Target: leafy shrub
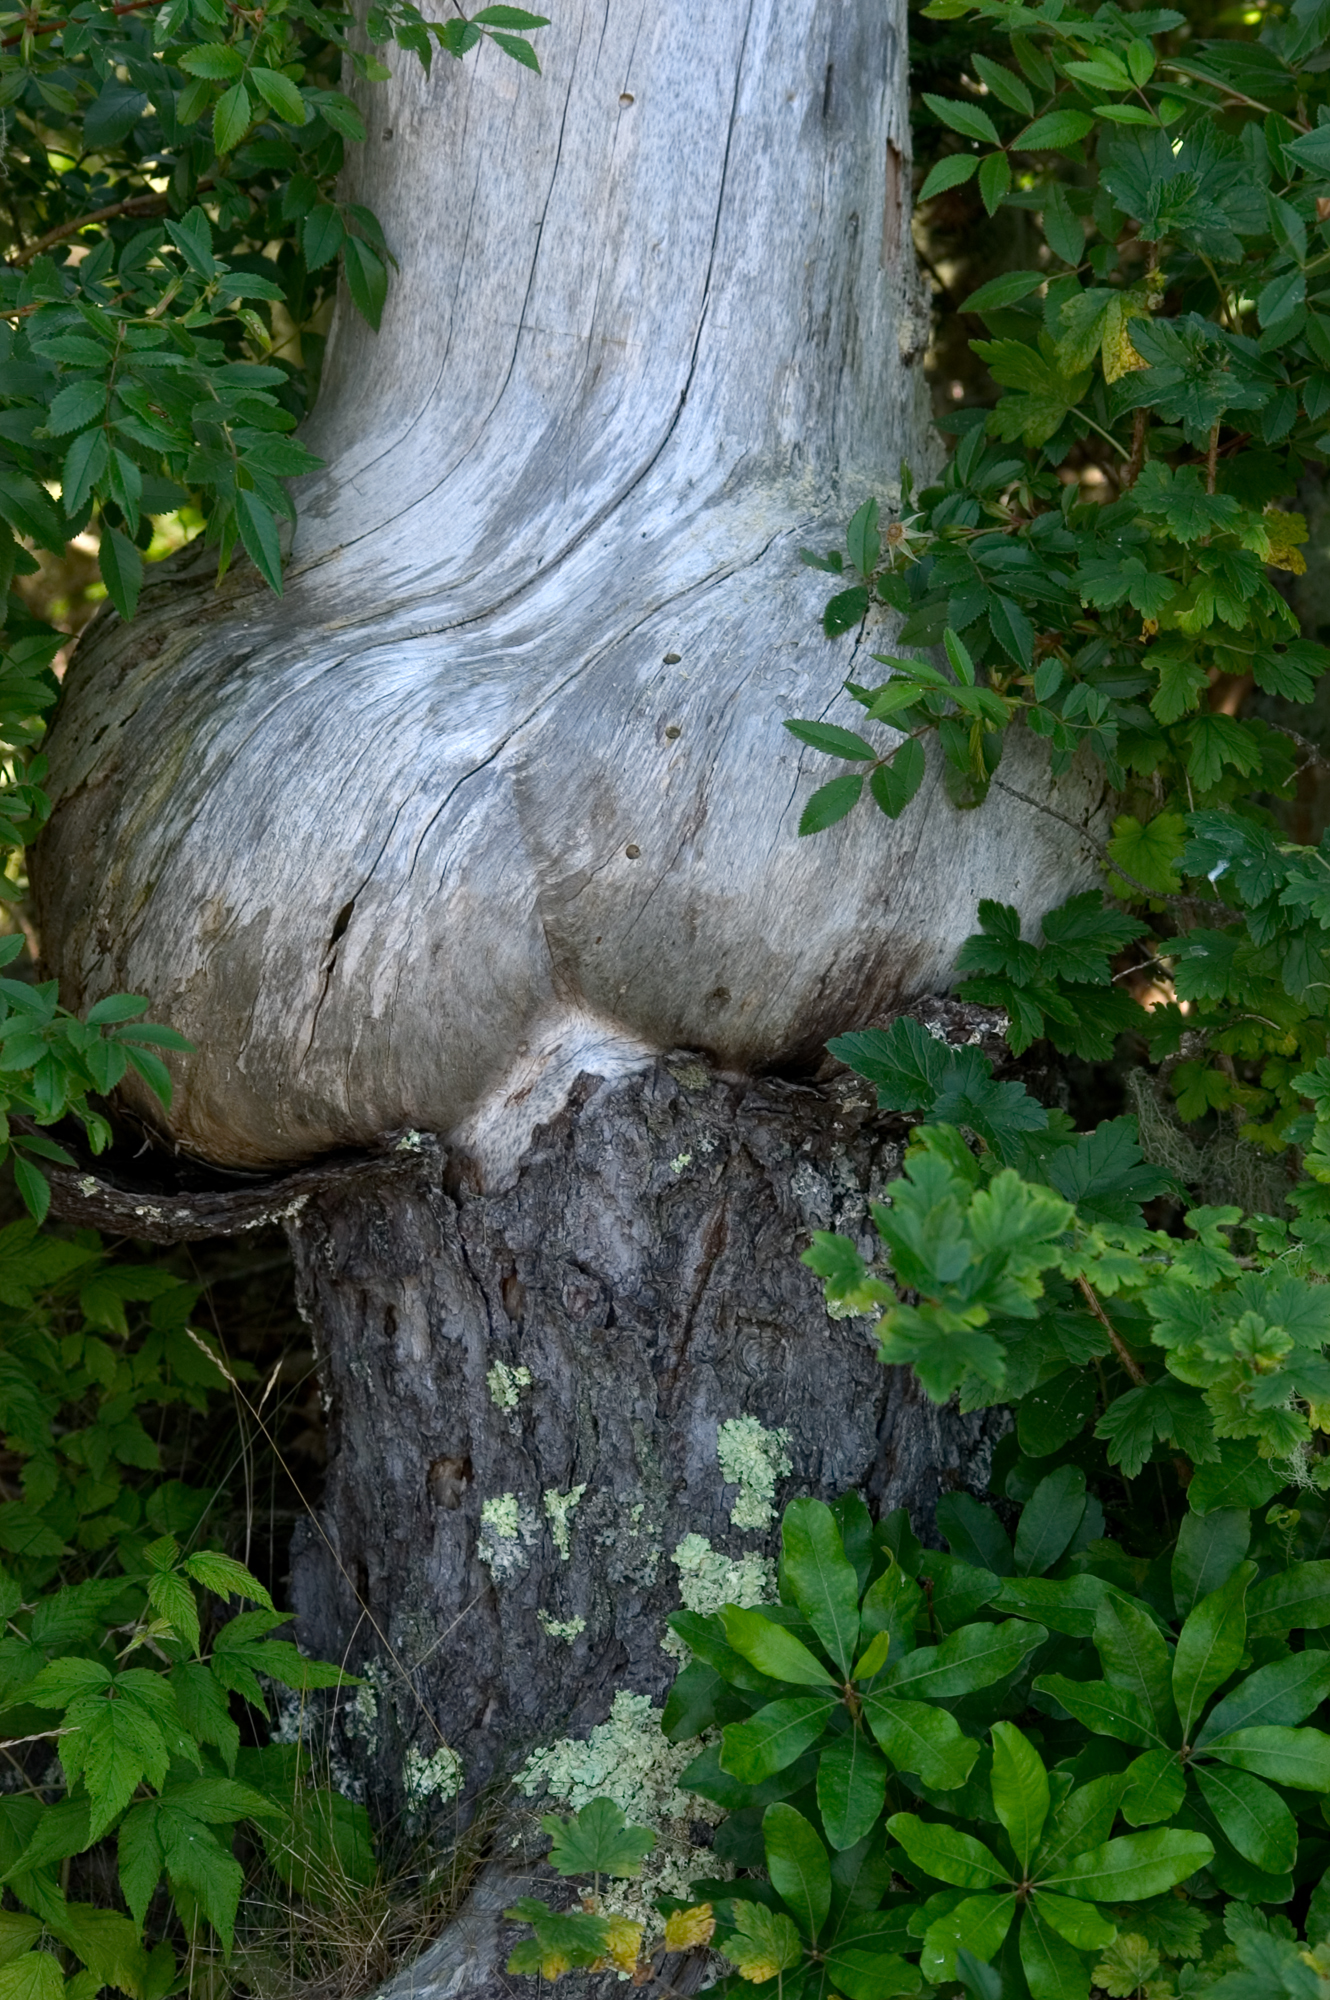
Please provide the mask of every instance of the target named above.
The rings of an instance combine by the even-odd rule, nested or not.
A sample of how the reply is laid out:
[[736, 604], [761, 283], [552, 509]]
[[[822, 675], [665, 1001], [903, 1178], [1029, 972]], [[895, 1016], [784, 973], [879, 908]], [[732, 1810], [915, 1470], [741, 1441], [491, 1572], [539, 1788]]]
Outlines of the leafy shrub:
[[[308, 1758], [290, 1746], [242, 1747], [236, 1702], [266, 1714], [265, 1680], [302, 1690], [342, 1683], [340, 1670], [305, 1659], [291, 1642], [271, 1635], [287, 1621], [242, 1564], [209, 1545], [203, 1529], [213, 1494], [161, 1477], [158, 1447], [143, 1417], [158, 1411], [205, 1410], [227, 1374], [211, 1342], [188, 1323], [198, 1292], [155, 1267], [110, 1262], [90, 1233], [62, 1242], [23, 1220], [0, 1232], [0, 1293], [7, 1315], [0, 1357], [0, 1424], [21, 1496], [0, 1503], [0, 1616], [0, 1717], [15, 1779], [0, 1797], [0, 1872], [17, 1908], [0, 1911], [0, 1994], [53, 2000], [67, 1990], [58, 1960], [41, 1942], [56, 1943], [82, 1965], [67, 1987], [74, 2000], [89, 2000], [106, 1984], [142, 2000], [174, 1990], [178, 1978], [175, 1946], [209, 1925], [229, 1952], [243, 1875], [232, 1849], [233, 1830], [247, 1822], [283, 1877], [302, 1893], [327, 1855], [353, 1880], [374, 1872], [365, 1810], [313, 1785]], [[66, 1895], [68, 1864], [114, 1835], [125, 1913]], [[253, 1606], [230, 1615], [231, 1598]]]

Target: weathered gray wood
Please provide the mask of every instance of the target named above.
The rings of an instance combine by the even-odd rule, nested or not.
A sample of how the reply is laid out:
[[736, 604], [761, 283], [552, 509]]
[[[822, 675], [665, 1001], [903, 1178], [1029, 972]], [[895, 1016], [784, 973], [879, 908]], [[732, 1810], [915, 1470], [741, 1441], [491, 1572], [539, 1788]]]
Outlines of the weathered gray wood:
[[[624, 1075], [664, 1048], [698, 1046], [736, 1070], [803, 1061], [828, 1034], [941, 983], [985, 893], [1038, 914], [1085, 878], [1090, 858], [1064, 824], [1000, 790], [978, 815], [952, 809], [935, 770], [899, 825], [865, 814], [811, 842], [793, 837], [803, 799], [834, 768], [781, 730], [792, 713], [857, 718], [840, 681], [874, 674], [870, 639], [829, 646], [817, 629], [825, 582], [798, 564], [800, 545], [830, 541], [866, 491], [889, 489], [902, 456], [930, 459], [918, 359], [926, 327], [907, 229], [903, 11], [878, 0], [566, 0], [542, 40], [541, 81], [491, 50], [422, 78], [408, 61], [371, 107], [351, 191], [379, 210], [403, 266], [378, 337], [342, 311], [311, 436], [330, 463], [305, 491], [295, 557], [281, 604], [242, 574], [217, 595], [205, 579], [160, 584], [128, 633], [108, 620], [79, 651], [51, 746], [57, 814], [37, 856], [44, 938], [71, 1003], [128, 987], [195, 1039], [170, 1124], [179, 1145], [231, 1165], [285, 1164], [413, 1125], [468, 1143], [501, 1180], [580, 1070]], [[1014, 742], [1011, 782], [1037, 800], [1050, 796], [1041, 750]], [[1063, 785], [1058, 808], [1081, 825], [1100, 805], [1089, 779]]]

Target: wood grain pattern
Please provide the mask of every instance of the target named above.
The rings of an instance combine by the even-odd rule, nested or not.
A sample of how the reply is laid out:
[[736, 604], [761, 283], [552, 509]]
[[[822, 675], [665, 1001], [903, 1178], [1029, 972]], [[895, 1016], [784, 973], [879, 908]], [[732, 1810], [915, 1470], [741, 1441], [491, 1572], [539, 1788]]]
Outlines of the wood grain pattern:
[[[870, 675], [883, 631], [829, 645], [817, 629], [825, 582], [798, 563], [800, 545], [829, 545], [858, 501], [932, 456], [918, 360], [927, 325], [909, 240], [902, 7], [877, 0], [560, 0], [538, 80], [492, 50], [424, 77], [403, 57], [394, 83], [366, 98], [371, 138], [355, 156], [350, 193], [378, 210], [402, 265], [379, 336], [341, 309], [310, 437], [329, 465], [307, 484], [285, 599], [277, 603], [242, 573], [219, 592], [190, 568], [152, 588], [132, 630], [101, 621], [79, 651], [50, 748], [57, 813], [37, 855], [43, 934], [70, 1003], [129, 988], [199, 1044], [176, 1069], [175, 1143], [234, 1166], [287, 1164], [410, 1126], [467, 1139], [498, 1185], [579, 1071], [624, 1076], [673, 1046], [699, 1047], [736, 1072], [806, 1061], [827, 1035], [943, 983], [981, 895], [1000, 895], [1033, 917], [1089, 878], [1091, 851], [1066, 824], [999, 792], [975, 815], [949, 806], [936, 767], [899, 825], [866, 813], [810, 842], [794, 838], [802, 802], [832, 768], [780, 728], [790, 714], [856, 718], [841, 681]], [[1014, 784], [1038, 800], [1052, 798], [1041, 749], [1017, 736], [1008, 754]], [[1075, 776], [1057, 790], [1057, 809], [1079, 827], [1102, 811], [1098, 782]]]

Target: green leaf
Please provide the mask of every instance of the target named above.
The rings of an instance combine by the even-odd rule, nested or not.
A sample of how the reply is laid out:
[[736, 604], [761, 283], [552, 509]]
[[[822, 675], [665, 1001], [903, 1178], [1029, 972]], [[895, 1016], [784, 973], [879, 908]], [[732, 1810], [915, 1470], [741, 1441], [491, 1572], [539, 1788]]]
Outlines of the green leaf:
[[978, 177], [980, 193], [986, 212], [991, 216], [996, 212], [1011, 187], [1012, 171], [1009, 157], [1004, 151], [997, 151], [986, 156], [981, 164]]
[[952, 1790], [964, 1783], [979, 1753], [979, 1744], [963, 1734], [954, 1717], [946, 1710], [924, 1702], [899, 1700], [873, 1690], [864, 1696], [864, 1713], [881, 1748], [895, 1769], [912, 1773], [933, 1790]]
[[929, 1925], [925, 1935], [919, 1966], [931, 1984], [937, 1984], [956, 1976], [960, 1952], [969, 1951], [975, 1959], [989, 1959], [996, 1953], [1006, 1936], [1016, 1911], [1015, 1894], [968, 1897]]
[[1208, 1594], [1188, 1615], [1178, 1639], [1172, 1670], [1173, 1693], [1185, 1741], [1190, 1742], [1193, 1728], [1210, 1696], [1235, 1672], [1246, 1647], [1245, 1597], [1256, 1572], [1256, 1564], [1243, 1561], [1221, 1588]]
[[857, 804], [861, 795], [864, 781], [862, 775], [846, 775], [830, 781], [812, 794], [805, 806], [799, 822], [798, 832], [801, 837], [824, 831], [848, 815]]
[[1126, 1788], [1122, 1802], [1122, 1814], [1132, 1826], [1149, 1825], [1172, 1817], [1182, 1805], [1186, 1790], [1184, 1773], [1176, 1752], [1161, 1748], [1147, 1752], [1128, 1767]]
[[1014, 1673], [1026, 1656], [1042, 1644], [1048, 1633], [1042, 1627], [1012, 1618], [997, 1624], [967, 1625], [948, 1635], [939, 1646], [919, 1648], [887, 1669], [887, 1691], [891, 1696], [933, 1700], [976, 1692]]
[[1206, 1742], [1205, 1753], [1239, 1769], [1289, 1788], [1330, 1792], [1330, 1737], [1317, 1730], [1287, 1728], [1271, 1725], [1244, 1728]]
[[869, 1832], [882, 1812], [888, 1767], [857, 1728], [835, 1739], [820, 1755], [817, 1780], [817, 1800], [826, 1836], [832, 1847], [840, 1851], [853, 1846]]
[[1190, 1508], [1197, 1513], [1207, 1514], [1217, 1508], [1252, 1508], [1266, 1504], [1279, 1490], [1283, 1481], [1267, 1460], [1262, 1458], [1254, 1440], [1222, 1439], [1220, 1443], [1218, 1461], [1198, 1466], [1188, 1489], [1187, 1497]]
[[1096, 1614], [1094, 1642], [1102, 1662], [1106, 1681], [1112, 1686], [1130, 1693], [1150, 1716], [1154, 1729], [1163, 1736], [1174, 1719], [1174, 1698], [1170, 1683], [1170, 1659], [1164, 1640], [1144, 1609], [1123, 1596], [1107, 1597]]
[[1079, 1902], [1040, 1890], [1035, 1905], [1040, 1919], [1078, 1950], [1095, 1951], [1103, 1950], [1117, 1934], [1117, 1927], [1091, 1904]]
[[258, 1604], [271, 1613], [274, 1608], [269, 1594], [244, 1566], [234, 1559], [213, 1551], [200, 1551], [186, 1558], [184, 1567], [190, 1577], [221, 1598], [236, 1596]]
[[1172, 1561], [1171, 1578], [1177, 1613], [1185, 1618], [1201, 1599], [1227, 1582], [1244, 1558], [1250, 1541], [1251, 1513], [1243, 1508], [1221, 1508], [1204, 1515], [1193, 1512], [1184, 1515]]
[[1132, 815], [1124, 815], [1114, 822], [1113, 837], [1107, 847], [1109, 859], [1135, 882], [1160, 895], [1175, 893], [1181, 888], [1181, 879], [1174, 866], [1186, 843], [1186, 823], [1180, 815], [1161, 812], [1144, 825]]
[[723, 1955], [739, 1967], [744, 1977], [755, 1982], [764, 1982], [801, 1964], [804, 1956], [802, 1939], [791, 1918], [782, 1911], [773, 1911], [762, 1903], [745, 1899], [734, 1904], [735, 1931], [724, 1940]]
[[777, 1803], [769, 1806], [763, 1816], [762, 1829], [768, 1876], [809, 1943], [816, 1941], [830, 1909], [831, 1877], [827, 1852], [810, 1823], [788, 1803]]
[[912, 737], [901, 744], [889, 763], [878, 765], [869, 776], [870, 792], [882, 812], [889, 818], [897, 819], [917, 794], [926, 774], [926, 758], [922, 743]]
[[1037, 1899], [1026, 1907], [1019, 1934], [1019, 1950], [1021, 1965], [1032, 2000], [1066, 2000], [1066, 1996], [1076, 1995], [1079, 2000], [1086, 1994], [1087, 1983], [1085, 1962], [1054, 1926], [1044, 1923], [1041, 1900]]
[[878, 524], [879, 512], [877, 500], [871, 497], [857, 509], [847, 526], [846, 535], [847, 552], [854, 569], [868, 581], [877, 569], [881, 556], [881, 542]]
[[332, 260], [341, 248], [346, 236], [346, 230], [340, 211], [330, 203], [324, 202], [312, 207], [301, 223], [301, 249], [307, 269], [311, 271], [321, 268]]
[[932, 168], [921, 187], [918, 199], [922, 202], [931, 198], [935, 195], [965, 183], [975, 175], [980, 164], [978, 155], [959, 153], [944, 157]]
[[46, 416], [45, 427], [53, 437], [79, 430], [101, 419], [106, 407], [108, 389], [103, 381], [76, 380], [62, 387], [53, 399]]
[[721, 1613], [727, 1640], [733, 1649], [773, 1680], [803, 1685], [830, 1688], [836, 1685], [833, 1675], [795, 1635], [759, 1611], [726, 1604]]
[[0, 1967], [0, 2000], [64, 2000], [65, 1984], [58, 1960], [48, 1951], [32, 1951]]
[[343, 265], [353, 302], [361, 315], [374, 330], [378, 332], [387, 293], [388, 275], [384, 262], [368, 245], [358, 238], [347, 236], [343, 245]]
[[497, 4], [486, 7], [470, 18], [478, 25], [528, 31], [549, 25], [548, 19], [514, 6]]
[[[781, 1583], [812, 1626], [819, 1640], [845, 1676], [850, 1672], [859, 1638], [858, 1578], [845, 1553], [841, 1535], [830, 1507], [813, 1499], [796, 1499], [787, 1506], [782, 1521]], [[805, 1678], [786, 1674], [785, 1679]]]
[[1249, 1591], [1246, 1607], [1249, 1639], [1263, 1638], [1294, 1630], [1321, 1629], [1330, 1624], [1330, 1560], [1295, 1564], [1254, 1584]]
[[1243, 1772], [1199, 1764], [1194, 1767], [1195, 1782], [1227, 1839], [1242, 1857], [1264, 1872], [1277, 1875], [1291, 1870], [1297, 1858], [1298, 1836], [1295, 1818], [1279, 1795], [1255, 1777]]
[[237, 489], [234, 500], [237, 521], [245, 548], [273, 591], [280, 595], [282, 591], [281, 558], [276, 524], [271, 508], [256, 493], [243, 489]]
[[149, 1603], [159, 1617], [166, 1619], [191, 1651], [197, 1655], [200, 1642], [200, 1628], [198, 1612], [193, 1592], [186, 1581], [176, 1573], [160, 1572], [150, 1577], [148, 1584]]
[[1005, 273], [983, 285], [965, 299], [961, 308], [965, 312], [981, 315], [1014, 305], [1031, 295], [1047, 282], [1047, 273], [1023, 270]]
[[297, 126], [307, 123], [308, 109], [298, 88], [289, 78], [272, 69], [256, 66], [249, 71], [249, 79], [265, 103], [286, 123]]
[[1007, 1871], [989, 1848], [976, 1838], [942, 1822], [926, 1822], [912, 1814], [898, 1813], [887, 1819], [887, 1830], [917, 1865], [935, 1879], [966, 1889], [981, 1890], [993, 1887], [1007, 1878]]
[[214, 109], [213, 126], [213, 142], [217, 153], [222, 159], [231, 154], [244, 138], [252, 121], [252, 108], [247, 89], [243, 83], [236, 83], [220, 97]]
[[838, 593], [829, 600], [823, 611], [823, 629], [828, 637], [837, 637], [859, 625], [868, 612], [872, 600], [867, 586], [859, 585]]
[[1054, 182], [1045, 195], [1043, 217], [1044, 235], [1050, 247], [1063, 262], [1076, 269], [1085, 257], [1085, 237], [1081, 223], [1072, 210], [1062, 183]]
[[1014, 1554], [1017, 1575], [1043, 1574], [1057, 1562], [1075, 1535], [1085, 1511], [1086, 1499], [1085, 1476], [1080, 1467], [1065, 1464], [1041, 1480], [1024, 1506], [1017, 1529]]
[[134, 616], [142, 583], [143, 567], [140, 553], [133, 543], [119, 530], [103, 525], [99, 547], [99, 568], [111, 600], [123, 620], [130, 621]]
[[1038, 1676], [1033, 1683], [1035, 1691], [1050, 1695], [1073, 1716], [1096, 1733], [1145, 1748], [1155, 1747], [1160, 1740], [1151, 1712], [1140, 1698], [1130, 1691], [1102, 1682], [1077, 1682], [1056, 1673]]
[[863, 737], [838, 726], [815, 721], [787, 720], [783, 726], [799, 740], [826, 754], [856, 760], [876, 760], [877, 752]]
[[1306, 1650], [1275, 1661], [1249, 1675], [1210, 1711], [1194, 1740], [1199, 1750], [1212, 1740], [1249, 1727], [1296, 1725], [1313, 1712], [1330, 1694], [1330, 1653], [1319, 1650]]
[[966, 1492], [943, 1494], [936, 1508], [937, 1525], [953, 1554], [977, 1567], [986, 1568], [999, 1576], [1011, 1575], [1014, 1565], [1011, 1543], [995, 1511], [983, 1505]]
[[924, 93], [924, 101], [942, 122], [965, 137], [996, 146], [1000, 144], [999, 134], [990, 117], [977, 106]]
[[547, 1860], [561, 1876], [604, 1874], [618, 1879], [639, 1879], [644, 1857], [653, 1850], [657, 1838], [650, 1828], [628, 1824], [624, 1812], [613, 1800], [603, 1797], [592, 1800], [570, 1819], [551, 1815], [542, 1817], [542, 1828], [554, 1838]]
[[1074, 111], [1055, 111], [1038, 118], [1020, 132], [1012, 143], [1014, 148], [1026, 151], [1046, 150], [1063, 151], [1079, 143], [1092, 129], [1094, 121], [1090, 115]]
[[540, 66], [535, 51], [526, 43], [517, 37], [504, 33], [494, 32], [491, 36], [492, 41], [506, 54], [535, 73], [540, 74]]
[[993, 1750], [991, 1789], [995, 1810], [1011, 1841], [1023, 1876], [1028, 1876], [1031, 1861], [1039, 1845], [1050, 1806], [1050, 1788], [1044, 1763], [1026, 1737], [1010, 1722], [996, 1722], [991, 1731]]
[[189, 47], [176, 59], [178, 66], [187, 74], [212, 80], [230, 81], [240, 75], [245, 67], [241, 50], [230, 44], [207, 43]]
[[1165, 1893], [1209, 1862], [1214, 1852], [1213, 1843], [1201, 1834], [1158, 1828], [1141, 1833], [1119, 1837], [1078, 1855], [1045, 1878], [1047, 1886], [1076, 1898], [1100, 1902], [1135, 1901]]
[[723, 1731], [720, 1761], [724, 1771], [748, 1784], [759, 1783], [785, 1768], [820, 1738], [837, 1703], [834, 1695], [794, 1697], [770, 1703], [746, 1723], [728, 1725]]

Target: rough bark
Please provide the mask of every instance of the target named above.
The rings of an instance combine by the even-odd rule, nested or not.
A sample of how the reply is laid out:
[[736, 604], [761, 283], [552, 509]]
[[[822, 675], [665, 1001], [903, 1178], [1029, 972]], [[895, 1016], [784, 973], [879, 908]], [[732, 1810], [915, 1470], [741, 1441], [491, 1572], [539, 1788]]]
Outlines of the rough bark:
[[137, 990], [198, 1044], [181, 1063], [170, 1135], [191, 1152], [238, 1167], [289, 1164], [412, 1126], [450, 1136], [505, 1173], [581, 1069], [623, 1074], [680, 1045], [748, 1070], [806, 1061], [828, 1034], [941, 984], [985, 894], [1039, 914], [1087, 877], [1100, 788], [1083, 776], [1052, 792], [1041, 748], [1015, 739], [1000, 785], [979, 814], [949, 805], [936, 767], [898, 824], [866, 811], [814, 841], [794, 837], [803, 800], [834, 768], [781, 729], [792, 714], [857, 719], [841, 681], [877, 677], [882, 630], [830, 647], [817, 628], [826, 581], [799, 564], [801, 545], [828, 546], [867, 491], [890, 492], [902, 458], [933, 462], [918, 362], [927, 327], [909, 237], [903, 8], [873, 0], [569, 0], [542, 39], [542, 80], [491, 50], [423, 76], [410, 61], [367, 105], [371, 132], [348, 191], [379, 211], [402, 264], [379, 336], [342, 312], [311, 434], [329, 464], [307, 487], [283, 602], [240, 573], [218, 595], [201, 572], [158, 585], [128, 632], [109, 620], [79, 650], [50, 749], [56, 814], [36, 856], [43, 936], [69, 1002]]
[[[868, 1205], [899, 1167], [901, 1122], [881, 1118], [858, 1078], [819, 1088], [726, 1079], [688, 1055], [612, 1085], [585, 1076], [503, 1193], [480, 1190], [464, 1165], [374, 1194], [318, 1192], [289, 1223], [304, 1309], [320, 1332], [332, 1451], [322, 1523], [305, 1533], [292, 1567], [303, 1640], [325, 1656], [379, 1664], [391, 1706], [374, 1753], [376, 1790], [400, 1798], [405, 1751], [432, 1754], [442, 1739], [462, 1758], [468, 1794], [511, 1770], [536, 1744], [598, 1724], [621, 1687], [660, 1699], [676, 1667], [661, 1649], [664, 1615], [681, 1603], [677, 1546], [692, 1533], [732, 1556], [774, 1549], [773, 1531], [731, 1525], [738, 1493], [718, 1467], [718, 1426], [743, 1415], [786, 1435], [790, 1468], [774, 1499], [860, 1488], [878, 1509], [909, 1503], [926, 1523], [941, 1489], [983, 1485], [989, 1455], [984, 1420], [937, 1412], [876, 1360], [870, 1320], [828, 1318], [817, 1281], [798, 1261], [812, 1228], [840, 1228], [871, 1242]], [[482, 1523], [483, 1504], [506, 1494], [516, 1502], [517, 1536], [498, 1542]], [[511, 1409], [495, 1404], [494, 1364], [530, 1372]], [[582, 1488], [562, 1553], [547, 1497]], [[573, 1639], [551, 1636], [544, 1620], [584, 1623]]]

